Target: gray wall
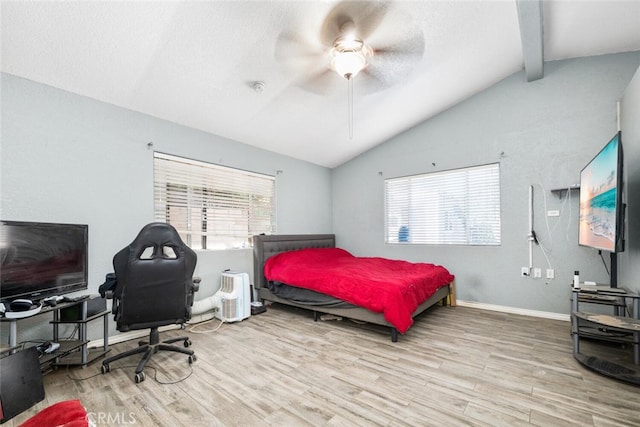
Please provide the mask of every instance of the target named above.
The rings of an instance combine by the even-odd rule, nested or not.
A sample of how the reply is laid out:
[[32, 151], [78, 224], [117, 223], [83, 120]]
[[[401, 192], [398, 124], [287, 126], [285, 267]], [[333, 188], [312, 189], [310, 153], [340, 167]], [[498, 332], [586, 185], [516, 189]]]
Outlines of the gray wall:
[[[586, 280], [606, 281], [607, 276], [597, 252], [577, 246], [577, 194], [560, 199], [549, 190], [578, 183], [580, 170], [616, 131], [616, 103], [622, 96], [622, 126], [626, 160], [628, 212], [628, 250], [620, 256], [620, 283], [628, 284], [640, 276], [638, 211], [640, 179], [637, 167], [640, 151], [638, 76], [629, 83], [640, 62], [640, 52], [547, 63], [543, 80], [527, 84], [524, 73], [515, 74], [478, 95], [421, 124], [332, 171], [212, 135], [5, 74], [1, 74], [0, 213], [1, 219], [86, 223], [90, 228], [89, 292], [96, 293], [110, 267], [113, 253], [130, 242], [142, 225], [153, 219], [152, 154], [155, 150], [267, 174], [277, 174], [278, 233], [337, 233], [338, 244], [360, 255], [373, 255], [444, 264], [457, 276], [459, 298], [470, 301], [568, 314], [569, 281], [576, 268]], [[502, 246], [494, 247], [393, 246], [384, 244], [383, 178], [455, 168], [500, 161], [502, 178]], [[550, 250], [548, 257], [556, 273], [556, 280], [520, 278], [520, 267], [528, 265], [527, 220], [528, 185], [534, 185], [536, 232]], [[253, 273], [250, 250], [200, 252], [197, 273], [204, 278], [199, 298], [214, 294], [220, 271], [226, 268]], [[43, 337], [50, 329], [44, 316], [20, 322], [19, 340]], [[539, 247], [534, 248], [534, 264], [544, 270], [548, 267]], [[545, 221], [545, 210], [561, 209], [561, 217], [549, 219], [549, 235]], [[100, 338], [99, 326], [89, 331], [92, 339]]]
[[[331, 204], [331, 170], [233, 141], [6, 74], [2, 74], [1, 128], [0, 215], [5, 220], [81, 223], [89, 225], [89, 293], [96, 293], [106, 273], [112, 271], [111, 260], [113, 255], [132, 240], [143, 225], [153, 220], [153, 150], [276, 176], [277, 184], [277, 231], [281, 233], [326, 233], [332, 231]], [[217, 288], [220, 270], [228, 268], [253, 274], [251, 250], [201, 251], [196, 272], [203, 280], [198, 298], [212, 295]], [[48, 322], [47, 316], [21, 322], [20, 340], [41, 335], [31, 323]]]
[[640, 292], [640, 151], [640, 70], [639, 68], [625, 92], [621, 102], [621, 121], [622, 139], [624, 150], [625, 199], [627, 203], [626, 228], [625, 227], [626, 246], [625, 251], [619, 255], [619, 284]]
[[[557, 313], [569, 313], [569, 286], [574, 270], [579, 270], [583, 279], [607, 283], [608, 277], [597, 251], [577, 246], [577, 224], [578, 194], [573, 190], [570, 199], [552, 194], [550, 190], [579, 183], [579, 171], [617, 131], [616, 105], [640, 63], [640, 52], [628, 53], [546, 63], [543, 80], [527, 83], [524, 72], [516, 73], [488, 89], [337, 168], [333, 172], [332, 192], [334, 209], [333, 224], [339, 245], [358, 255], [371, 255], [437, 263], [447, 266], [456, 277], [459, 300]], [[476, 247], [384, 244], [384, 204], [383, 181], [387, 178], [458, 168], [500, 161], [501, 175], [502, 242], [500, 247]], [[544, 279], [548, 264], [540, 248], [534, 247], [534, 266], [542, 268], [543, 279], [520, 278], [521, 266], [528, 266], [528, 187], [534, 185], [534, 230], [547, 248], [550, 265], [555, 271], [555, 280]], [[562, 210], [559, 217], [545, 217], [546, 210]]]

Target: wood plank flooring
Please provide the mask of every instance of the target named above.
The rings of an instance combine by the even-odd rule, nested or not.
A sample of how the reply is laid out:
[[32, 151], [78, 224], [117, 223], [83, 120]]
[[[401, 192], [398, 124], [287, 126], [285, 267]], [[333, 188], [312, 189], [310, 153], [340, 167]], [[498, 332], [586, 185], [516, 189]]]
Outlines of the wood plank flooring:
[[[132, 377], [139, 355], [111, 365], [112, 372], [100, 375], [100, 360], [85, 368], [61, 368], [45, 376], [46, 400], [6, 424], [13, 427], [50, 404], [67, 399], [80, 399], [96, 425], [175, 426], [599, 426], [640, 426], [640, 387], [621, 383], [588, 370], [573, 359], [569, 323], [462, 307], [435, 307], [420, 316], [412, 328], [392, 344], [387, 330], [371, 325], [359, 325], [347, 320], [314, 322], [310, 312], [274, 305], [265, 313], [238, 323], [225, 324], [216, 332], [172, 331], [163, 333], [163, 338], [187, 332], [199, 359], [190, 367], [186, 356], [173, 353], [157, 353], [146, 370], [147, 380], [136, 385]], [[110, 355], [136, 345], [136, 341], [113, 345]], [[195, 331], [215, 328], [217, 321], [195, 327]], [[621, 357], [631, 357], [628, 348]], [[583, 341], [582, 351], [590, 350]]]

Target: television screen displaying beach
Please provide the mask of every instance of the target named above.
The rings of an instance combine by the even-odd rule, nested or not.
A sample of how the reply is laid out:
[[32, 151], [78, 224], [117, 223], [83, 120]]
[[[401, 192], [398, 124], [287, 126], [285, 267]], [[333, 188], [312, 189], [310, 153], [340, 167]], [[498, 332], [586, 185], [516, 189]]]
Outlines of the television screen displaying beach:
[[619, 139], [617, 134], [603, 149], [581, 172], [580, 197], [579, 244], [613, 252], [615, 248], [616, 232], [616, 211], [618, 171], [618, 159]]

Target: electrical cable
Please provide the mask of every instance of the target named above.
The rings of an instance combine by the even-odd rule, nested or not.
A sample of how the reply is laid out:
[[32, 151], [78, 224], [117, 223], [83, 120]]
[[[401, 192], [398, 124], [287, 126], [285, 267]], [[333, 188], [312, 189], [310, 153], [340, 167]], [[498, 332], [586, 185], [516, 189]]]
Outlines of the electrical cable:
[[[84, 381], [101, 375], [105, 375], [100, 372], [94, 374], [86, 377], [79, 378], [71, 376], [69, 372], [70, 365], [67, 365], [66, 373], [66, 377], [72, 380], [77, 381]], [[110, 370], [113, 371], [120, 369], [129, 368], [134, 368], [138, 365], [134, 365], [130, 366], [124, 366], [113, 368]]]
[[599, 250], [598, 253], [600, 256], [606, 271], [607, 275], [610, 275], [609, 269], [603, 256], [601, 250]]
[[547, 265], [548, 268], [551, 269], [553, 268], [549, 258], [547, 254], [547, 250], [545, 249], [543, 245], [540, 244], [541, 251], [546, 261]]
[[221, 320], [218, 320], [221, 322], [216, 327], [212, 329], [200, 330], [196, 330], [195, 328], [212, 322], [217, 319], [214, 318], [204, 322], [193, 325], [189, 328], [189, 332], [196, 333], [196, 334], [203, 333], [209, 333], [218, 331], [222, 326], [225, 323]]
[[[541, 251], [547, 263], [548, 268], [552, 269], [552, 266], [548, 254], [552, 253], [553, 249], [553, 234], [560, 221], [556, 221], [552, 227], [550, 226], [548, 216], [544, 214], [545, 220], [545, 224], [547, 232], [547, 240], [548, 247], [540, 240], [532, 229], [532, 235], [535, 241], [541, 249]], [[567, 221], [567, 226], [565, 235], [567, 242], [571, 243], [569, 232], [572, 220], [573, 213], [572, 206], [570, 202], [571, 198], [571, 192], [572, 188], [570, 185], [566, 190], [567, 195], [561, 205], [560, 210], [560, 215], [561, 217], [568, 204], [569, 208], [569, 215]], [[543, 197], [544, 212], [548, 212], [548, 205], [545, 187], [540, 183], [534, 184], [541, 188]]]
[[[567, 204], [571, 197], [571, 187], [567, 187], [566, 191], [567, 193], [567, 197], [565, 197], [561, 205], [559, 210], [561, 218], [567, 205]], [[567, 242], [572, 243], [569, 240], [568, 230], [571, 223], [572, 211], [570, 203], [569, 205], [569, 215], [567, 223], [567, 229], [566, 238]], [[549, 230], [548, 217], [547, 220], [547, 228], [550, 236], [554, 232], [560, 221], [556, 221], [553, 226]], [[547, 210], [546, 197], [545, 195], [545, 211]], [[543, 192], [543, 195], [547, 194]], [[551, 249], [548, 250], [551, 252]]]
[[[146, 370], [152, 369], [154, 373], [153, 379], [158, 383], [162, 385], [169, 385], [178, 383], [183, 381], [189, 378], [193, 373], [193, 368], [191, 364], [189, 364], [189, 373], [185, 376], [181, 378], [175, 380], [167, 381], [163, 381], [158, 379], [158, 375], [159, 371], [155, 366], [149, 365], [145, 366]], [[68, 364], [66, 375], [69, 379], [76, 381], [83, 381], [91, 379], [98, 376], [105, 375], [101, 372], [99, 372], [89, 376], [80, 378], [72, 376], [69, 372], [69, 366]], [[109, 369], [111, 372], [122, 369], [128, 369], [137, 367], [137, 365], [126, 365]]]
[[[548, 217], [544, 214], [547, 233], [547, 239], [548, 237], [550, 247], [546, 248], [544, 244], [542, 243], [533, 229], [531, 231], [531, 235], [535, 243], [539, 246], [544, 257], [546, 261], [548, 270], [553, 268], [551, 264], [550, 260], [547, 254], [552, 252], [553, 246], [553, 241], [551, 231], [549, 224]], [[540, 183], [534, 184], [541, 188], [543, 197], [543, 204], [544, 212], [548, 211], [547, 210], [547, 204], [546, 191], [544, 186]]]
[[184, 377], [176, 380], [170, 381], [162, 381], [158, 379], [158, 372], [159, 372], [157, 368], [153, 366], [148, 366], [144, 369], [153, 369], [154, 371], [154, 377], [153, 377], [156, 382], [162, 385], [167, 385], [176, 384], [186, 380], [187, 379], [194, 373], [193, 368], [191, 364], [189, 364], [189, 373]]
[[[553, 252], [553, 240], [551, 232], [551, 228], [549, 226], [549, 218], [544, 214], [544, 220], [547, 231], [547, 238], [549, 241], [549, 248], [545, 247], [544, 243], [541, 242], [534, 230], [530, 230], [532, 235], [535, 243], [539, 246], [542, 253], [547, 263], [547, 268], [553, 268], [551, 265], [551, 260], [549, 260], [549, 256], [547, 254]], [[544, 208], [544, 212], [548, 211], [547, 210], [547, 195], [546, 190], [542, 184], [536, 182], [536, 184], [542, 191], [542, 201]]]
[[67, 341], [74, 340], [75, 338], [75, 336], [79, 329], [79, 326], [76, 324], [72, 331], [68, 334], [67, 338], [64, 338], [60, 341]]
[[[553, 251], [553, 246], [552, 231], [549, 225], [548, 215], [543, 215], [545, 219], [545, 224], [550, 247], [546, 248], [542, 245], [543, 250], [549, 253]], [[536, 183], [541, 188], [543, 197], [543, 204], [544, 212], [548, 212], [548, 205], [546, 191], [545, 187], [540, 183]]]

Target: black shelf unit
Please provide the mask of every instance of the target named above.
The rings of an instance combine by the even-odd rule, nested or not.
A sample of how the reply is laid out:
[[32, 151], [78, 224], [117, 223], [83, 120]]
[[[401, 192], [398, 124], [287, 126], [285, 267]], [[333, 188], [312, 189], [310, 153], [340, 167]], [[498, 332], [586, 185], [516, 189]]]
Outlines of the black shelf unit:
[[[54, 341], [58, 342], [58, 329], [59, 325], [68, 324], [77, 324], [78, 340], [68, 340], [60, 342], [61, 346], [56, 352], [52, 353], [53, 359], [53, 365], [58, 366], [67, 366], [76, 365], [85, 366], [90, 363], [103, 356], [109, 351], [108, 344], [108, 317], [109, 311], [105, 310], [87, 317], [87, 309], [88, 299], [77, 303], [82, 304], [80, 312], [82, 318], [74, 320], [60, 320], [60, 310], [54, 311], [53, 327], [53, 333]], [[101, 318], [103, 319], [103, 347], [99, 349], [88, 349], [87, 329], [88, 323]], [[90, 299], [101, 298], [97, 296]]]
[[[585, 366], [601, 374], [623, 381], [640, 385], [640, 295], [632, 292], [621, 293], [602, 290], [595, 292], [574, 288], [572, 292], [571, 329], [574, 357]], [[596, 340], [625, 345], [629, 345], [632, 349], [632, 359], [633, 365], [621, 365], [605, 358], [592, 355], [585, 355], [580, 352], [580, 339]], [[609, 306], [613, 308], [613, 315], [583, 311], [580, 304], [592, 304]]]
[[53, 368], [57, 363], [61, 357], [65, 357], [69, 354], [77, 351], [81, 349], [83, 345], [88, 344], [88, 341], [71, 340], [67, 340], [59, 342], [60, 346], [56, 351], [49, 354], [45, 354], [41, 356], [39, 360], [40, 361], [41, 371], [45, 372]]
[[[96, 295], [79, 301], [61, 302], [54, 306], [43, 306], [40, 312], [28, 317], [7, 319], [3, 317], [0, 321], [10, 323], [9, 344], [0, 348], [1, 353], [13, 353], [20, 350], [22, 346], [17, 344], [17, 334], [18, 324], [20, 320], [45, 314], [52, 314], [53, 335], [51, 341], [60, 343], [60, 347], [55, 351], [49, 354], [43, 354], [40, 358], [40, 367], [43, 372], [47, 372], [58, 366], [70, 366], [74, 365], [85, 366], [103, 356], [109, 351], [108, 344], [108, 309], [87, 317], [87, 306], [89, 301], [101, 297]], [[99, 319], [103, 318], [103, 346], [97, 349], [88, 349], [89, 341], [87, 335], [88, 323]], [[59, 336], [59, 326], [65, 324], [77, 324], [77, 335], [76, 339], [61, 340]], [[61, 320], [60, 311], [78, 306], [79, 318], [71, 320]]]

